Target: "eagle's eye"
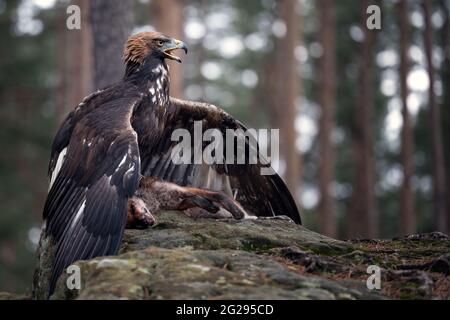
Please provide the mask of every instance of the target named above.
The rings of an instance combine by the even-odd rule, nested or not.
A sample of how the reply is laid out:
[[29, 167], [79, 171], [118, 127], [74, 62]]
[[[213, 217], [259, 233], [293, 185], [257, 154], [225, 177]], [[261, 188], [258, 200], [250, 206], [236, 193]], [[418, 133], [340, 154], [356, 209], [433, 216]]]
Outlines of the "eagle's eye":
[[162, 47], [164, 43], [164, 41], [162, 40], [156, 40], [156, 45], [157, 43], [158, 47]]

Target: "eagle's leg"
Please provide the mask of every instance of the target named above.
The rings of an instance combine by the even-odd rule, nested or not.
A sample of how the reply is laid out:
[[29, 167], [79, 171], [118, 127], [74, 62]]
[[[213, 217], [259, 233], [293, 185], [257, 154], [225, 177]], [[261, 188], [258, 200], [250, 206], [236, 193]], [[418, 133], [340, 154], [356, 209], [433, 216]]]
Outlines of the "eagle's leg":
[[222, 193], [204, 189], [185, 187], [180, 186], [176, 184], [149, 177], [143, 177], [135, 196], [142, 199], [150, 207], [152, 212], [163, 210], [181, 210], [191, 217], [223, 218], [228, 217], [232, 217], [236, 219], [242, 219], [246, 214], [243, 208], [232, 198]]
[[151, 214], [143, 200], [135, 197], [128, 200], [127, 221], [126, 228], [133, 229], [144, 229], [149, 227], [153, 225], [156, 221], [152, 214]]

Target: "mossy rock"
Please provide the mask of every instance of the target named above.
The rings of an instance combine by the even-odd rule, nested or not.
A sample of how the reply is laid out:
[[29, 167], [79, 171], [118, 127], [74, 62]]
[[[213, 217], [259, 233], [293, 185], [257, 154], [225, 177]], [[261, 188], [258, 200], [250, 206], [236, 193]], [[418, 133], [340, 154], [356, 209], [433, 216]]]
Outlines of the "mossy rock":
[[334, 255], [352, 251], [353, 248], [351, 244], [326, 237], [288, 221], [275, 219], [265, 220], [231, 220], [191, 219], [178, 212], [163, 212], [157, 215], [158, 224], [151, 229], [143, 230], [126, 230], [121, 251], [124, 252], [143, 249], [149, 246], [155, 246], [163, 248], [172, 248], [189, 246], [195, 249], [213, 250], [220, 249], [229, 249], [251, 251], [266, 251], [274, 248], [285, 247], [293, 245], [318, 253]]
[[[69, 290], [66, 285], [69, 274], [62, 274], [52, 299], [383, 299], [387, 298], [404, 299], [450, 299], [448, 275], [448, 253], [450, 249], [450, 241], [447, 236], [435, 233], [390, 240], [370, 240], [340, 241], [323, 236], [288, 221], [275, 219], [235, 220], [192, 219], [179, 212], [162, 212], [156, 215], [158, 224], [146, 230], [126, 230], [118, 256], [103, 257], [75, 263], [81, 270], [81, 290]], [[40, 251], [40, 260], [36, 274], [35, 283], [45, 287], [47, 280], [50, 254], [42, 254], [51, 251], [51, 247]], [[381, 268], [381, 290], [367, 290], [367, 266], [374, 264]], [[33, 298], [44, 298], [36, 294]]]
[[52, 298], [59, 299], [75, 298], [80, 299], [361, 299], [375, 296], [365, 292], [347, 288], [329, 280], [314, 276], [305, 276], [272, 259], [246, 251], [222, 249], [214, 250], [194, 250], [190, 248], [167, 249], [151, 247], [143, 250], [128, 252], [117, 257], [99, 258], [85, 262], [78, 262], [84, 284], [80, 291], [69, 291], [65, 285], [66, 277], [60, 279], [57, 292]]

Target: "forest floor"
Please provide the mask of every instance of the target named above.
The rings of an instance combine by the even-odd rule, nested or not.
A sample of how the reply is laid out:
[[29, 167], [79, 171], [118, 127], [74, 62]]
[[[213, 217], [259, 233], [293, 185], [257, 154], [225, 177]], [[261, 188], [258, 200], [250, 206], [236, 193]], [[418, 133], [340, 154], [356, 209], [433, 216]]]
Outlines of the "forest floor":
[[357, 240], [349, 241], [355, 250], [347, 254], [341, 255], [319, 255], [309, 252], [303, 252], [295, 248], [283, 249], [280, 262], [297, 267], [299, 272], [306, 274], [312, 274], [336, 281], [347, 287], [359, 288], [366, 283], [368, 277], [367, 268], [370, 264], [381, 267], [381, 278], [379, 294], [385, 298], [396, 299], [450, 299], [450, 240], [446, 235], [439, 233], [430, 233], [389, 240]]
[[[54, 299], [367, 299], [450, 299], [450, 237], [437, 232], [389, 240], [365, 240], [339, 241], [318, 234], [285, 220], [227, 220], [191, 219], [178, 212], [162, 212], [156, 216], [158, 224], [148, 230], [126, 230], [119, 256], [103, 257], [77, 263], [81, 270], [82, 290], [68, 290], [65, 284], [67, 274], [59, 280]], [[371, 275], [367, 273], [367, 269], [371, 264], [380, 267], [380, 289], [368, 290], [366, 282]], [[17, 297], [0, 292], [0, 299], [9, 299]]]

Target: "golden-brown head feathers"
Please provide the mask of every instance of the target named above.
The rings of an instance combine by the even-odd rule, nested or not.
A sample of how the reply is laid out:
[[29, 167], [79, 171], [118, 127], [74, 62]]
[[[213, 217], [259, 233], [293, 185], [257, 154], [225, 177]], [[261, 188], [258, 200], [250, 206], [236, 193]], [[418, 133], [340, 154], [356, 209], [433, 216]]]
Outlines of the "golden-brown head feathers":
[[142, 63], [145, 58], [149, 53], [152, 48], [153, 42], [156, 39], [160, 37], [166, 37], [161, 34], [157, 32], [140, 32], [129, 37], [125, 44], [124, 49], [123, 57], [126, 63], [130, 61], [137, 63]]
[[175, 60], [181, 63], [181, 59], [172, 53], [174, 51], [181, 48], [186, 54], [188, 50], [185, 43], [179, 40], [167, 36], [158, 32], [142, 32], [131, 36], [127, 41], [124, 47], [124, 59], [127, 64], [130, 62], [133, 63], [142, 64], [145, 58], [151, 55], [156, 58]]

